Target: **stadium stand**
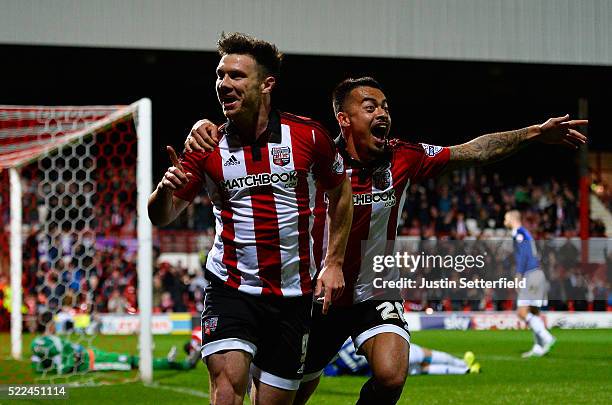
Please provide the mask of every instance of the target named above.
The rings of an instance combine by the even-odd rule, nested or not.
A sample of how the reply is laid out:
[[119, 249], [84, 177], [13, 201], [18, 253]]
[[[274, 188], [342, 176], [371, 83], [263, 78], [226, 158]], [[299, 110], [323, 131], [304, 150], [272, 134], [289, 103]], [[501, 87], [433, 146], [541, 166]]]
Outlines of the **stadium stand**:
[[[552, 178], [539, 183], [528, 177], [522, 184], [510, 183], [497, 173], [488, 174], [468, 170], [454, 172], [446, 182], [430, 182], [410, 185], [398, 229], [400, 235], [425, 239], [432, 238], [453, 240], [498, 238], [503, 235], [503, 215], [508, 210], [518, 208], [524, 213], [525, 225], [540, 241], [556, 237], [568, 238], [578, 236], [577, 187]], [[26, 322], [41, 310], [58, 306], [57, 297], [62, 297], [64, 306], [77, 313], [133, 313], [137, 311], [136, 284], [137, 280], [134, 247], [127, 243], [135, 234], [134, 171], [108, 166], [98, 187], [104, 190], [105, 199], [94, 209], [107, 211], [113, 215], [95, 215], [101, 218], [112, 218], [97, 224], [97, 253], [91, 259], [96, 266], [87, 279], [74, 261], [54, 259], [58, 252], [48, 248], [49, 242], [33, 226], [26, 240], [23, 279]], [[606, 310], [609, 285], [606, 281], [612, 273], [612, 251], [605, 264], [584, 270], [575, 260], [568, 265], [545, 263], [552, 290], [559, 293], [550, 301], [550, 308], [557, 310]], [[158, 261], [160, 250], [156, 249], [153, 285], [154, 312], [201, 312], [203, 304], [204, 279], [201, 270], [194, 271], [181, 264]], [[200, 234], [210, 235], [214, 230], [211, 201], [204, 192], [175, 222], [157, 231], [157, 239], [165, 238], [174, 242], [161, 244], [195, 253], [199, 244], [192, 240]], [[412, 298], [406, 309], [421, 310], [428, 307], [438, 310], [497, 310], [512, 309], [513, 299], [506, 291], [473, 292], [474, 296], [461, 300], [451, 299], [432, 290], [422, 293], [417, 300]], [[36, 198], [39, 179], [33, 174], [25, 179], [23, 213], [34, 222], [46, 208], [45, 202]], [[8, 285], [6, 275], [0, 274], [0, 329], [7, 329], [9, 315], [7, 304]], [[489, 277], [512, 275], [512, 264], [505, 259], [490, 264], [498, 270]], [[559, 247], [561, 256], [578, 257], [576, 247], [569, 242]], [[602, 236], [604, 231], [599, 223], [591, 221], [591, 236]], [[64, 238], [65, 250], [86, 248], [86, 246], [68, 246], [71, 242], [60, 230], [58, 238]], [[6, 198], [3, 192], [0, 203], [5, 203]], [[490, 258], [495, 261], [495, 253]]]

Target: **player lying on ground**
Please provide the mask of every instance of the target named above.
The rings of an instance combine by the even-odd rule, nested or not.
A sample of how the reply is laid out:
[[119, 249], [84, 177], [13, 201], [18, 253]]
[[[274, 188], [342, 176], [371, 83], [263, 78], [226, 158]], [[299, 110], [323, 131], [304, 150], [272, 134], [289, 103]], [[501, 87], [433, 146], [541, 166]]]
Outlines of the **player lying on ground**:
[[202, 330], [200, 326], [193, 328], [190, 341], [186, 342], [184, 346], [184, 350], [187, 356], [187, 360], [195, 367], [201, 358], [202, 334]]
[[518, 291], [517, 302], [517, 314], [532, 330], [534, 338], [534, 344], [530, 350], [522, 354], [522, 358], [533, 357], [540, 357], [548, 353], [557, 341], [547, 329], [543, 320], [539, 315], [539, 308], [548, 305], [547, 296], [549, 286], [544, 273], [541, 269], [537, 251], [533, 237], [526, 228], [522, 226], [521, 213], [515, 209], [506, 213], [504, 219], [504, 225], [512, 231], [513, 245], [517, 276], [526, 280], [526, 287]]
[[[480, 373], [480, 364], [476, 362], [474, 353], [470, 351], [466, 352], [463, 359], [453, 356], [448, 353], [426, 348], [411, 342], [409, 356], [409, 375], [428, 375], [461, 374], [476, 373]], [[329, 376], [335, 376], [351, 374], [354, 375], [372, 375], [372, 371], [365, 356], [357, 354], [352, 338], [348, 338], [343, 345], [336, 358], [328, 365], [324, 368], [324, 375]]]
[[[484, 135], [460, 145], [445, 147], [409, 143], [390, 137], [391, 119], [388, 102], [380, 84], [373, 78], [346, 79], [335, 88], [333, 95], [334, 110], [342, 134], [337, 140], [337, 147], [342, 155], [353, 190], [354, 211], [351, 231], [347, 245], [343, 272], [346, 284], [343, 294], [335, 300], [327, 315], [323, 316], [320, 305], [315, 305], [303, 380], [294, 403], [305, 403], [315, 389], [323, 369], [338, 351], [347, 337], [351, 335], [359, 347], [359, 352], [365, 354], [373, 371], [373, 377], [361, 388], [359, 404], [395, 404], [400, 397], [408, 371], [409, 336], [406, 325], [399, 313], [403, 312], [401, 300], [375, 301], [368, 293], [372, 286], [358, 281], [363, 279], [370, 280], [372, 256], [385, 254], [386, 241], [395, 239], [398, 220], [406, 190], [410, 184], [438, 176], [442, 171], [487, 164], [501, 160], [533, 142], [538, 142], [576, 147], [586, 142], [586, 137], [574, 129], [587, 124], [587, 120], [570, 120], [568, 116], [552, 118], [541, 124], [515, 130]], [[217, 128], [212, 122], [204, 120], [192, 131], [185, 143], [186, 150], [212, 150], [219, 140]], [[315, 221], [315, 243], [321, 244], [325, 239], [325, 221]], [[320, 199], [316, 212], [325, 213], [324, 199]], [[362, 254], [362, 243], [368, 240], [368, 253]]]
[[[32, 355], [31, 359], [33, 371], [39, 373], [49, 373], [66, 374], [76, 372], [130, 370], [138, 368], [139, 362], [139, 357], [128, 353], [118, 353], [103, 351], [96, 348], [88, 348], [70, 341], [55, 334], [55, 327], [51, 312], [46, 312], [41, 315], [41, 327], [43, 335], [35, 338], [31, 345]], [[174, 346], [170, 351], [167, 358], [153, 358], [153, 366], [154, 370], [188, 370], [193, 368], [194, 364], [188, 360], [179, 362], [175, 361], [176, 350]]]

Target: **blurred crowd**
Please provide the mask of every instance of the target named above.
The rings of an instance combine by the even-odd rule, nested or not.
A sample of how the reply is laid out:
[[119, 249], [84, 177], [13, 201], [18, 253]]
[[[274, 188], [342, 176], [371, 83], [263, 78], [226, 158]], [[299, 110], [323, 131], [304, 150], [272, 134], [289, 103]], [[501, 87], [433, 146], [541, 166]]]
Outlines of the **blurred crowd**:
[[[577, 190], [577, 186], [552, 178], [538, 182], [529, 176], [520, 184], [504, 182], [498, 173], [479, 173], [474, 168], [461, 171], [456, 171], [446, 178], [432, 180], [422, 183], [410, 185], [399, 222], [398, 235], [461, 239], [467, 236], [478, 236], [482, 231], [502, 229], [504, 213], [512, 209], [520, 209], [524, 215], [524, 221], [538, 239], [577, 236], [579, 231], [579, 216]], [[212, 215], [212, 203], [206, 194], [197, 197], [192, 204], [168, 229], [185, 229], [211, 232], [214, 228], [214, 219]], [[590, 235], [594, 237], [606, 235], [602, 224], [598, 221], [590, 221]], [[609, 202], [612, 209], [612, 197]]]
[[[60, 192], [61, 198], [40, 198], [39, 189], [45, 187], [36, 176], [24, 176], [24, 222], [31, 224], [24, 249], [24, 314], [35, 315], [43, 308], [71, 307], [73, 311], [85, 313], [132, 313], [137, 311], [137, 281], [135, 247], [124, 242], [135, 237], [135, 175], [132, 170], [109, 166], [102, 170], [95, 194], [85, 183], [83, 190], [72, 190], [70, 185]], [[537, 181], [529, 177], [519, 184], [504, 181], [499, 174], [480, 172], [472, 169], [455, 172], [443, 179], [410, 185], [400, 219], [398, 233], [418, 239], [459, 240], [498, 238], [509, 234], [502, 228], [505, 211], [518, 208], [523, 213], [525, 225], [538, 240], [578, 236], [579, 229], [577, 186], [553, 178]], [[606, 309], [612, 265], [612, 252], [603, 267], [585, 269], [577, 263], [560, 264], [544, 250], [543, 254], [551, 287], [560, 294], [550, 302], [553, 309]], [[158, 249], [154, 259], [153, 300], [155, 312], [198, 312], [202, 310], [204, 282], [202, 271], [174, 262], [158, 261]], [[438, 309], [510, 309], [513, 297], [501, 296], [502, 292], [490, 291], [473, 299], [457, 300], [437, 295], [437, 291], [428, 291], [413, 302], [414, 308], [432, 307]], [[207, 194], [201, 194], [175, 222], [166, 227], [165, 231], [187, 230], [209, 234], [215, 230], [211, 202]], [[7, 311], [8, 269], [0, 270], [0, 314]], [[499, 270], [490, 275], [513, 274], [511, 261], [507, 258], [492, 265]], [[70, 219], [75, 210], [89, 210], [92, 214], [89, 223]], [[591, 221], [591, 236], [604, 236], [603, 225]], [[53, 224], [39, 228], [38, 221], [43, 218], [54, 218]], [[8, 219], [3, 208], [0, 225], [6, 226]], [[612, 199], [601, 199], [612, 208]], [[578, 251], [568, 255], [579, 259]], [[569, 243], [563, 248], [567, 251], [572, 249]], [[4, 192], [0, 203], [6, 204]]]
[[514, 184], [503, 181], [498, 173], [488, 174], [484, 173], [478, 174], [475, 169], [453, 172], [445, 182], [431, 180], [421, 184], [412, 184], [409, 188], [401, 218], [399, 235], [451, 237], [453, 239], [462, 239], [467, 236], [477, 236], [486, 229], [503, 229], [504, 213], [516, 208], [523, 213], [523, 221], [537, 239], [547, 239], [553, 237], [567, 237], [576, 236], [578, 231], [579, 215], [576, 187], [553, 178], [540, 182], [534, 181], [532, 177], [527, 177], [521, 184]]
[[188, 269], [180, 264], [176, 265], [172, 265], [167, 262], [162, 262], [155, 266], [153, 278], [153, 302], [154, 312], [182, 312], [201, 313], [203, 309], [204, 291], [206, 284], [203, 271], [198, 269], [191, 273]]
[[[612, 212], [612, 186], [607, 182], [603, 179], [601, 175], [593, 175], [592, 177], [591, 190], [602, 202], [608, 210]], [[607, 178], [610, 179], [609, 175]]]
[[[542, 269], [546, 275], [548, 287], [548, 306], [550, 310], [565, 311], [569, 310], [584, 311], [607, 311], [611, 298], [608, 280], [612, 275], [612, 251], [603, 248], [606, 263], [582, 265], [580, 261], [582, 247], [580, 241], [566, 239], [562, 244], [549, 240], [536, 241], [536, 245]], [[417, 286], [422, 284], [421, 280], [454, 280], [459, 285], [458, 278], [479, 279], [493, 281], [505, 278], [511, 281], [515, 276], [515, 262], [511, 240], [499, 238], [493, 235], [471, 240], [420, 240], [415, 246], [409, 247], [410, 243], [405, 243], [401, 250], [415, 254], [443, 256], [480, 255], [484, 256], [483, 270], [469, 269], [462, 272], [451, 271], [438, 263], [429, 266], [419, 267], [418, 273], [403, 272], [402, 277], [414, 279]], [[498, 288], [457, 288], [425, 289], [417, 288], [404, 291], [404, 299], [408, 300], [407, 309], [413, 310], [458, 311], [513, 310], [516, 300], [516, 290], [504, 287]], [[592, 244], [590, 248], [602, 248], [603, 244]]]

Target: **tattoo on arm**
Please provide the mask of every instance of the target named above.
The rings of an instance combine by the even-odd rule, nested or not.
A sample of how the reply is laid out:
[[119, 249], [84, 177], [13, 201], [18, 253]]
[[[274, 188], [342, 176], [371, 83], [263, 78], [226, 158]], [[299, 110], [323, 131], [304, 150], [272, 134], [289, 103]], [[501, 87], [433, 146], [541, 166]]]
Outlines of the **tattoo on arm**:
[[450, 159], [447, 170], [452, 170], [464, 167], [485, 165], [491, 163], [501, 160], [511, 155], [528, 144], [530, 139], [529, 128], [525, 128], [517, 130], [488, 134], [476, 138], [466, 143], [450, 147]]

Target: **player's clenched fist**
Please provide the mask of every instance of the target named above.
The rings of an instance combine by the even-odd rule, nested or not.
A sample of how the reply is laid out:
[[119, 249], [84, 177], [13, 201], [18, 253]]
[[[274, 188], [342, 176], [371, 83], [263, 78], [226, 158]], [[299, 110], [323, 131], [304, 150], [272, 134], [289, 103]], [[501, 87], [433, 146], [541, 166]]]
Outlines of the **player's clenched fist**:
[[166, 148], [173, 166], [169, 167], [165, 173], [158, 187], [162, 190], [171, 192], [183, 188], [189, 181], [193, 174], [184, 172], [183, 166], [181, 164], [175, 151], [171, 146], [167, 146]]

